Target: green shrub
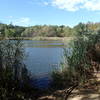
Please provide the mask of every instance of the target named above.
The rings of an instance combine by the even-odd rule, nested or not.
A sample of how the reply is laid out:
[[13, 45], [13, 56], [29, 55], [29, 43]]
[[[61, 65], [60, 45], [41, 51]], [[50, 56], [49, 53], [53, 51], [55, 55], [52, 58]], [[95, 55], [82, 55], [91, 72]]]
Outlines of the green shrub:
[[[77, 36], [77, 39], [73, 40], [69, 46], [70, 49], [64, 49], [64, 60], [61, 65], [61, 70], [53, 72], [53, 75], [52, 75], [54, 83], [53, 83], [56, 87], [60, 88], [69, 86], [75, 84], [82, 84], [87, 81], [91, 78], [93, 77], [93, 71], [94, 71], [92, 67], [93, 67], [91, 63], [91, 61], [94, 59], [90, 56], [93, 53], [88, 51], [91, 50], [92, 47], [95, 52], [95, 45], [98, 43], [100, 43], [100, 35], [99, 30], [96, 34], [88, 35], [84, 35], [81, 37]], [[92, 56], [97, 56], [93, 54]], [[91, 54], [89, 54], [90, 52]]]
[[28, 72], [24, 63], [23, 64], [24, 55], [25, 57], [24, 52], [24, 51], [21, 40], [1, 40], [0, 43], [0, 100], [26, 100], [23, 98], [27, 97], [27, 95], [33, 91], [33, 86], [32, 88], [29, 82], [30, 78]]

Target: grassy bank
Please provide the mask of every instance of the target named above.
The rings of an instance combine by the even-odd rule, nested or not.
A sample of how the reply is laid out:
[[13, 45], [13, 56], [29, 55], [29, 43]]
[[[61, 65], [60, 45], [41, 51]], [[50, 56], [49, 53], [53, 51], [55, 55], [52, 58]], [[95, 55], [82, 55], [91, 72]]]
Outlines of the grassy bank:
[[0, 37], [0, 39], [9, 39], [14, 40], [12, 39], [21, 40], [59, 40], [63, 41], [67, 40], [71, 40], [75, 37]]

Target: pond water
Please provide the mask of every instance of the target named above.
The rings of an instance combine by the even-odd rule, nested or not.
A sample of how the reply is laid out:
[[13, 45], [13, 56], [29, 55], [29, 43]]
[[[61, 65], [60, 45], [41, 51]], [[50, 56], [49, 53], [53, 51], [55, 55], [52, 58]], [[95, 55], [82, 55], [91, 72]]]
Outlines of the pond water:
[[58, 68], [63, 56], [63, 51], [64, 43], [60, 41], [37, 41], [27, 40], [29, 41], [24, 41], [25, 51], [26, 55], [27, 55], [25, 60], [25, 64], [26, 64], [28, 69], [31, 73], [32, 75], [39, 76], [51, 73], [54, 70]]
[[27, 56], [25, 60], [25, 63], [29, 71], [29, 73], [30, 71], [32, 75], [39, 78], [40, 79], [36, 81], [38, 82], [35, 84], [39, 83], [38, 81], [42, 80], [41, 79], [45, 81], [44, 84], [45, 82], [45, 86], [47, 85], [46, 82], [48, 79], [49, 76], [50, 78], [50, 74], [51, 74], [53, 70], [58, 69], [59, 69], [60, 64], [63, 57], [63, 53], [64, 43], [60, 41], [38, 41], [26, 40], [28, 41], [24, 41], [25, 51], [25, 52]]

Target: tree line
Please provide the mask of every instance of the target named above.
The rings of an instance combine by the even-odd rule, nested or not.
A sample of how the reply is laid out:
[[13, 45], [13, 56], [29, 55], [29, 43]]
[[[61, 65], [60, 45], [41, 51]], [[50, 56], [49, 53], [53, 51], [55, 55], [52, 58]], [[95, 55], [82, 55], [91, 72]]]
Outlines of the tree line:
[[100, 23], [96, 23], [88, 22], [89, 23], [84, 24], [86, 23], [80, 23], [72, 28], [68, 26], [62, 25], [61, 26], [55, 25], [38, 25], [26, 27], [21, 26], [17, 26], [12, 24], [7, 25], [7, 24], [0, 23], [0, 36], [3, 37], [33, 37], [37, 36], [46, 37], [67, 37], [79, 35], [85, 34], [89, 33], [87, 34], [95, 34], [95, 31], [98, 31], [100, 28]]

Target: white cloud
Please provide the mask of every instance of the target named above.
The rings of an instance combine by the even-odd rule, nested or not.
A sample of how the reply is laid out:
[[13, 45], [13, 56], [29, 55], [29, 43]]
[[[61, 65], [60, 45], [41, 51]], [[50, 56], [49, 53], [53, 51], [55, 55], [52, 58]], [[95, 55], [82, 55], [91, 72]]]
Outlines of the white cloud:
[[7, 16], [6, 18], [12, 19], [14, 17], [12, 16]]
[[27, 17], [23, 17], [23, 18], [16, 19], [16, 20], [12, 22], [16, 25], [22, 25], [26, 26], [30, 24], [31, 20], [31, 19]]
[[48, 4], [49, 6], [49, 2], [44, 2], [43, 4], [47, 6]]
[[95, 11], [98, 10], [99, 12], [100, 8], [100, 0], [93, 0], [85, 2], [85, 5], [84, 3], [83, 8], [85, 8], [89, 10]]
[[32, 5], [37, 5], [44, 6], [45, 4], [45, 6], [49, 5], [49, 4], [48, 0], [29, 0], [28, 3]]
[[69, 11], [76, 11], [80, 9], [84, 9], [94, 11], [99, 11], [100, 9], [100, 0], [52, 0], [52, 5], [58, 7], [56, 8], [63, 9]]

